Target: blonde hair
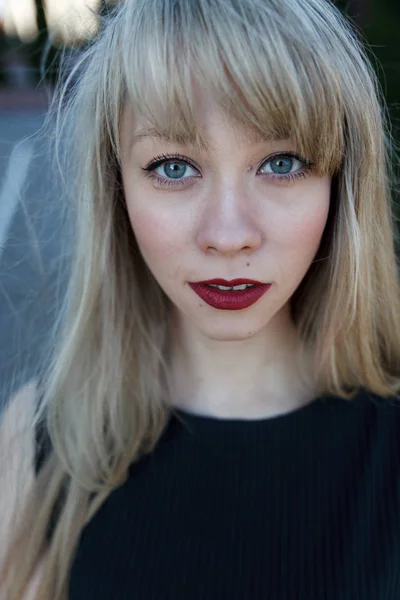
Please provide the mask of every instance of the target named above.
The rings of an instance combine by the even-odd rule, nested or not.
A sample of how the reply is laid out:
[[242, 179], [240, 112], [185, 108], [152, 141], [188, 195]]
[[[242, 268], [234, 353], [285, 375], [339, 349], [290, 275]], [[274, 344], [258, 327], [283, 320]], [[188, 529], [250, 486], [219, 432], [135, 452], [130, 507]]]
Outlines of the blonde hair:
[[315, 383], [319, 392], [351, 399], [361, 387], [386, 398], [400, 391], [399, 285], [395, 253], [395, 235], [391, 199], [393, 144], [384, 102], [375, 73], [359, 34], [330, 1], [318, 0], [124, 0], [104, 18], [99, 34], [78, 63], [79, 83], [57, 93], [52, 112], [56, 117], [56, 147], [68, 142], [64, 217], [72, 252], [66, 297], [56, 323], [38, 393], [43, 396], [32, 427], [45, 424], [54, 450], [39, 473], [3, 570], [2, 580], [8, 582], [8, 600], [22, 600], [24, 588], [46, 548], [46, 530], [54, 504], [62, 493], [63, 503], [47, 552], [38, 600], [66, 600], [69, 572], [82, 529], [110, 494], [126, 480], [129, 465], [154, 448], [167, 423], [172, 404], [167, 365], [169, 302], [141, 257], [126, 211], [120, 173], [120, 120], [126, 102], [155, 127], [177, 141], [202, 143], [193, 109], [193, 81], [194, 77], [237, 122], [266, 136], [278, 134], [293, 136], [300, 152], [313, 162], [318, 173], [333, 175], [330, 213], [318, 254], [290, 303], [304, 347], [312, 352]]

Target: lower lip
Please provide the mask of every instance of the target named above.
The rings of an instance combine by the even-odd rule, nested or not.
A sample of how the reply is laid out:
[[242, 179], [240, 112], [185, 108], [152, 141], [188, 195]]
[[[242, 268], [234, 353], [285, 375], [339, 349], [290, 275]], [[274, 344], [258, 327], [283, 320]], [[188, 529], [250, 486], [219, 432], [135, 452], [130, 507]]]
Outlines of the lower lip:
[[266, 284], [254, 285], [254, 286], [241, 291], [222, 291], [217, 288], [211, 287], [206, 284], [194, 283], [189, 283], [190, 287], [197, 293], [199, 297], [209, 305], [217, 309], [224, 310], [242, 310], [254, 304], [271, 287], [271, 284]]

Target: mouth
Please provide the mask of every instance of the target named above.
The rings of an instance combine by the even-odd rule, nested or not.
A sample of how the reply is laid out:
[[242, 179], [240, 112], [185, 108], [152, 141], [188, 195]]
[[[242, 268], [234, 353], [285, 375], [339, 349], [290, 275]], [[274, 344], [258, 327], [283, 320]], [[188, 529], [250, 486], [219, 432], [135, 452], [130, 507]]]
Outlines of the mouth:
[[246, 279], [236, 279], [229, 281], [222, 279], [213, 279], [211, 280], [189, 283], [189, 285], [197, 295], [209, 305], [216, 309], [225, 310], [241, 310], [250, 306], [265, 294], [271, 286], [271, 283], [264, 283], [259, 281]]

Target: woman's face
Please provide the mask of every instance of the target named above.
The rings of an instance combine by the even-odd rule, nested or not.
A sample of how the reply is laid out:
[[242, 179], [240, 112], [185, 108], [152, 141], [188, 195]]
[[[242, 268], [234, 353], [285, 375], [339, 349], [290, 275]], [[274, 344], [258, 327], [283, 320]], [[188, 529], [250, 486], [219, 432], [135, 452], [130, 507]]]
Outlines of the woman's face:
[[[161, 287], [176, 307], [179, 318], [195, 327], [208, 338], [222, 340], [242, 340], [261, 332], [284, 311], [288, 314], [288, 302], [309, 268], [316, 254], [327, 219], [330, 199], [330, 177], [319, 177], [299, 158], [284, 156], [297, 150], [291, 140], [260, 141], [228, 121], [218, 108], [203, 98], [197, 116], [209, 147], [207, 151], [199, 151], [155, 137], [144, 137], [133, 143], [133, 137], [147, 125], [142, 122], [134, 122], [130, 109], [125, 109], [121, 128], [123, 185], [131, 224], [144, 260]], [[246, 308], [231, 310], [211, 306], [198, 295], [189, 284], [219, 278], [227, 280], [248, 279], [271, 284], [270, 288], [254, 303]], [[163, 159], [153, 171], [145, 172], [157, 156], [176, 154], [182, 157]]]

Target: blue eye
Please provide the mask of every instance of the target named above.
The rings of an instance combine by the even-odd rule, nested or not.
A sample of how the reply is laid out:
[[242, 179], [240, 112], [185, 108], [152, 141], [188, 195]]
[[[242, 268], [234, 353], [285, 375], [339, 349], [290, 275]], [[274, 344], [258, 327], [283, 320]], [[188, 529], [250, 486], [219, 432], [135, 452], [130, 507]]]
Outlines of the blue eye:
[[297, 160], [292, 158], [286, 157], [279, 157], [274, 159], [269, 163], [273, 172], [277, 174], [286, 174], [290, 173], [295, 163], [302, 164]]
[[171, 177], [175, 179], [178, 179], [184, 175], [187, 171], [188, 165], [182, 162], [176, 161], [168, 161], [170, 162], [165, 162], [160, 165], [164, 170], [164, 172], [167, 177]]
[[[186, 158], [180, 155], [161, 155], [152, 160], [148, 166], [141, 169], [146, 172], [146, 177], [157, 182], [160, 186], [165, 187], [167, 186], [174, 187], [185, 185], [192, 182], [201, 176], [197, 168], [191, 165]], [[287, 152], [283, 153], [277, 153], [263, 162], [259, 170], [261, 176], [274, 180], [292, 181], [301, 177], [305, 177], [310, 174], [311, 164], [308, 160], [302, 158], [293, 152]], [[163, 170], [163, 174], [155, 172], [160, 166]], [[193, 170], [194, 174], [187, 173], [188, 168]]]
[[[185, 185], [199, 176], [197, 169], [189, 164], [186, 158], [180, 155], [161, 155], [152, 160], [148, 166], [141, 169], [146, 172], [146, 177], [157, 182], [161, 186], [169, 186], [174, 187]], [[190, 175], [189, 177], [183, 177], [187, 172], [188, 167], [198, 174], [194, 175]], [[156, 172], [159, 167], [162, 167], [165, 176]]]
[[287, 152], [283, 153], [277, 153], [264, 162], [260, 168], [261, 176], [278, 181], [293, 181], [300, 178], [304, 178], [310, 175], [311, 173], [312, 164], [306, 159], [293, 152]]

